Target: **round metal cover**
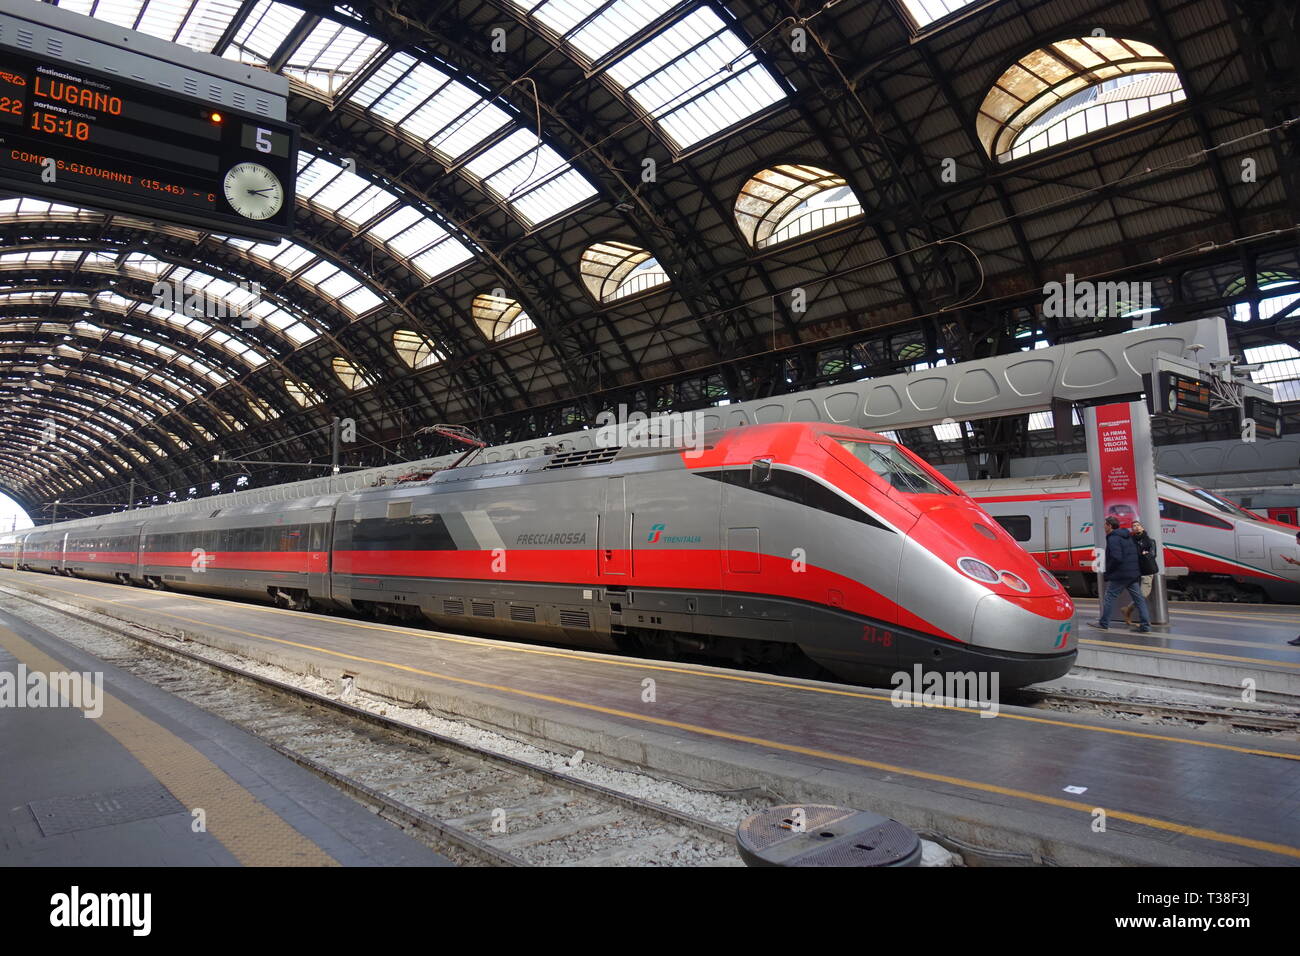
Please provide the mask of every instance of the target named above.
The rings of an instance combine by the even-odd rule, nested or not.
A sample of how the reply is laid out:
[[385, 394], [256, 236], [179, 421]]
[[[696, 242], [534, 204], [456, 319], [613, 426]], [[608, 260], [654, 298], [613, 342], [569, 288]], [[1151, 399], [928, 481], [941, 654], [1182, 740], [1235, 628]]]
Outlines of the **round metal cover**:
[[766, 809], [743, 820], [737, 828], [737, 846], [747, 866], [808, 866], [821, 867], [918, 866], [921, 859], [921, 844], [918, 835], [901, 823], [871, 812], [826, 805], [786, 805]]

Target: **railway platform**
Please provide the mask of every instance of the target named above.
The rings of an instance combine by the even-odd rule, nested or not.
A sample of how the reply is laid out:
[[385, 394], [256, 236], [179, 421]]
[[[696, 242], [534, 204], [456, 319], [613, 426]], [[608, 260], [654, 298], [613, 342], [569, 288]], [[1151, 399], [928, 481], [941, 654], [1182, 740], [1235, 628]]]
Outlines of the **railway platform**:
[[1277, 604], [1210, 604], [1186, 602], [1170, 602], [1170, 624], [1145, 634], [1129, 629], [1118, 614], [1107, 631], [1087, 627], [1087, 622], [1096, 620], [1099, 612], [1097, 599], [1075, 599], [1080, 655], [1075, 669], [1127, 679], [1160, 681], [1184, 687], [1236, 694], [1249, 687], [1258, 700], [1292, 704], [1300, 702], [1300, 648], [1286, 642], [1300, 634], [1300, 608]]
[[[0, 681], [11, 690], [0, 715], [0, 866], [309, 866], [448, 865], [448, 861], [249, 734], [187, 702], [82, 651], [17, 616], [0, 610]], [[22, 707], [12, 694], [22, 692]]]
[[967, 707], [899, 707], [884, 690], [511, 642], [173, 593], [161, 593], [23, 572], [0, 574], [0, 602], [18, 610], [18, 595], [65, 604], [105, 621], [127, 622], [295, 671], [353, 683], [358, 688], [557, 750], [582, 750], [593, 759], [715, 789], [764, 791], [783, 802], [832, 803], [876, 811], [957, 845], [994, 850], [984, 858], [1024, 863], [1189, 865], [1300, 864], [1300, 748], [1294, 734], [1254, 736], [1124, 724], [1103, 718], [1004, 705], [991, 714]]

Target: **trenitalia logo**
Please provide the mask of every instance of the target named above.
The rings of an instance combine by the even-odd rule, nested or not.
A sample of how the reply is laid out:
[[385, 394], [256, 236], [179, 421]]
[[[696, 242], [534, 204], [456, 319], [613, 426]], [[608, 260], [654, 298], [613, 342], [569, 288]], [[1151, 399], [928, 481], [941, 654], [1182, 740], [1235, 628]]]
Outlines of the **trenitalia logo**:
[[1080, 533], [1086, 534], [1091, 532], [1094, 526], [1094, 523], [1090, 521], [1085, 521], [1087, 522], [1083, 522], [1080, 528]]
[[1072, 630], [1072, 622], [1062, 622], [1058, 629], [1058, 636], [1053, 648], [1065, 648]]
[[651, 543], [686, 544], [698, 544], [703, 539], [698, 535], [669, 535], [665, 533], [666, 525], [662, 523], [651, 524], [651, 530], [646, 540]]

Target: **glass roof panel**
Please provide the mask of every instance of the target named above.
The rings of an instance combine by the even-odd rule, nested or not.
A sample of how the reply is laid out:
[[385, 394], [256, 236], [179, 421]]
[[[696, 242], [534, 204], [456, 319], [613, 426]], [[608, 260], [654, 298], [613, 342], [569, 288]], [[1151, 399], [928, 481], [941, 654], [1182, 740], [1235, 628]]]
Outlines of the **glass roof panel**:
[[662, 131], [678, 149], [693, 145], [780, 101], [786, 95], [778, 83], [712, 9], [701, 6], [609, 67], [609, 76], [658, 122]]
[[901, 0], [907, 13], [917, 27], [923, 27], [947, 16], [975, 2], [975, 0]]
[[569, 0], [511, 0], [512, 4], [525, 12], [579, 53], [588, 64], [596, 61], [675, 7], [680, 0]]
[[298, 8], [269, 0], [260, 0], [238, 29], [232, 41], [222, 55], [226, 58], [263, 66], [298, 25], [305, 13]]
[[282, 72], [333, 96], [359, 71], [385, 48], [380, 40], [331, 20], [322, 20], [290, 55]]

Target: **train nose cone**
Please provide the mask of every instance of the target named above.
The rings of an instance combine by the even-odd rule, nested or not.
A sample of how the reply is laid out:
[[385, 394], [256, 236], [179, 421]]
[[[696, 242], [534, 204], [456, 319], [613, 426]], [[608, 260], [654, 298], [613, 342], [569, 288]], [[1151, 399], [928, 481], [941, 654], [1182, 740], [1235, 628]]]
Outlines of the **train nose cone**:
[[984, 596], [976, 606], [972, 630], [972, 644], [1020, 653], [1047, 654], [1071, 652], [1077, 649], [1077, 635], [1074, 625], [1074, 605], [1065, 594], [1034, 597], [1025, 596], [1011, 597], [991, 593]]

